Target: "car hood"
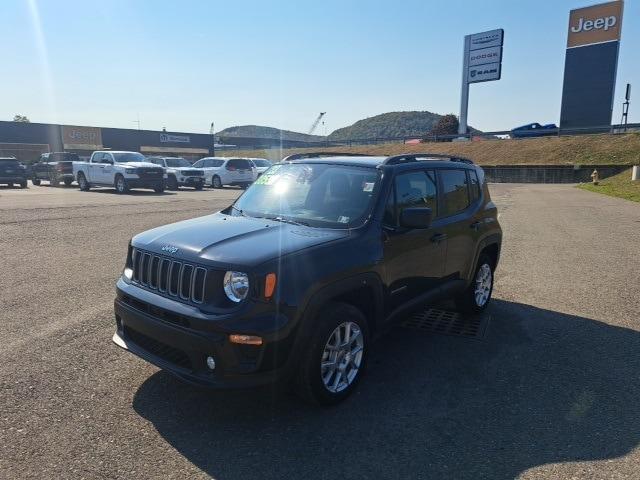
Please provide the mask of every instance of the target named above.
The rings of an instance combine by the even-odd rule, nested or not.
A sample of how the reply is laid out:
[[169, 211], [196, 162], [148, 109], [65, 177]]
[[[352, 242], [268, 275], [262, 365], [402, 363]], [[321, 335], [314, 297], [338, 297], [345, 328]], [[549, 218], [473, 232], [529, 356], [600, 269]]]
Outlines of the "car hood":
[[126, 166], [139, 168], [141, 167], [146, 168], [154, 167], [152, 168], [164, 168], [156, 164], [149, 162], [126, 162], [124, 163], [118, 163], [119, 166], [128, 167]]
[[220, 266], [235, 267], [240, 266], [251, 267], [290, 253], [345, 238], [350, 234], [347, 230], [322, 229], [295, 225], [264, 219], [231, 216], [220, 213], [215, 214], [167, 225], [144, 232], [134, 237], [132, 246], [163, 255], [198, 263], [214, 263]]

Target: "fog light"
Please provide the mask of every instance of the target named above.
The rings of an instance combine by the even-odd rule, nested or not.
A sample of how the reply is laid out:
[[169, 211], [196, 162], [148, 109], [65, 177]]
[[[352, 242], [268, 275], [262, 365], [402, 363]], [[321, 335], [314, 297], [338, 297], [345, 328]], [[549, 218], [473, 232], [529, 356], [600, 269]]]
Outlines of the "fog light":
[[126, 267], [123, 272], [124, 277], [128, 279], [129, 280], [131, 280], [133, 275], [133, 271], [131, 268], [127, 267]]
[[206, 360], [207, 366], [211, 371], [215, 370], [216, 364], [214, 359], [212, 356], [208, 356]]

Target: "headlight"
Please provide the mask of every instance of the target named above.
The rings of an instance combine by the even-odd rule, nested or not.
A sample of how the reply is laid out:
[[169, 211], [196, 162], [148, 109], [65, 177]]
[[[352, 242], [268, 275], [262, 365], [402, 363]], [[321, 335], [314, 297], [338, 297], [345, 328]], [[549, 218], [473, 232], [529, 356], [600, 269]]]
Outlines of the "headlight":
[[133, 272], [132, 268], [128, 267], [125, 267], [123, 273], [124, 277], [129, 280], [131, 280], [133, 276]]
[[125, 173], [130, 174], [134, 174], [138, 173], [138, 172], [137, 168], [125, 168]]
[[226, 271], [223, 282], [225, 292], [228, 298], [235, 303], [239, 303], [247, 297], [249, 290], [249, 282], [248, 275], [242, 272], [230, 271]]

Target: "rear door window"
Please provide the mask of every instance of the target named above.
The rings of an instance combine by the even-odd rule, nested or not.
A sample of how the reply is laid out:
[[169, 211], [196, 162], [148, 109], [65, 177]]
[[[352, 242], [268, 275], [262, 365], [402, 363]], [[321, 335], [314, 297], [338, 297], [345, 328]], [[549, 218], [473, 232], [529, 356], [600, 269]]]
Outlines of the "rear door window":
[[441, 176], [443, 204], [442, 216], [449, 216], [454, 215], [463, 211], [470, 205], [469, 192], [469, 188], [467, 180], [467, 176], [465, 170], [459, 169], [442, 169], [437, 172]]

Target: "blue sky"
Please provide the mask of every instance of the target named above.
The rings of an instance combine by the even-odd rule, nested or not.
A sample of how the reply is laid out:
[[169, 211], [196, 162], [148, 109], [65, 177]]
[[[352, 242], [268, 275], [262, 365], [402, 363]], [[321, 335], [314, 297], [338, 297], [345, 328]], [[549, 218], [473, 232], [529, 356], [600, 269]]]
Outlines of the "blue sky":
[[[569, 10], [593, 2], [568, 0], [545, 0], [526, 2], [518, 0], [325, 1], [132, 1], [2, 0], [0, 7], [2, 56], [0, 119], [9, 120], [17, 113], [27, 115], [31, 121], [134, 128], [139, 114], [141, 128], [206, 132], [213, 120], [217, 130], [239, 124], [265, 125], [306, 132], [319, 111], [326, 111], [326, 132], [348, 125], [359, 119], [388, 111], [427, 110], [439, 113], [458, 113], [463, 35], [498, 28], [505, 28], [502, 80], [470, 86], [469, 124], [484, 130], [501, 130], [532, 121], [558, 122]], [[640, 64], [637, 49], [640, 44], [640, 0], [626, 0], [613, 121], [619, 121], [625, 83], [635, 84], [629, 120], [640, 122]]]

